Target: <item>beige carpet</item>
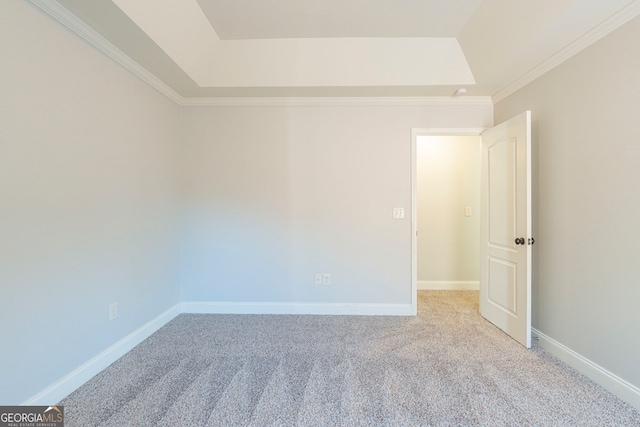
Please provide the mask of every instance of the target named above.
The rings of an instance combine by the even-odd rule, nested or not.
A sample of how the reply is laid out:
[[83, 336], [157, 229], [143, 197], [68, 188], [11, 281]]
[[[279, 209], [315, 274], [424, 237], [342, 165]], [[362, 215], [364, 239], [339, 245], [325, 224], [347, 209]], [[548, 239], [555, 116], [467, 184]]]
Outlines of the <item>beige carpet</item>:
[[418, 317], [310, 316], [282, 315], [181, 315], [61, 402], [65, 406], [66, 426], [485, 426], [640, 426], [640, 413], [538, 348], [526, 350], [480, 317], [477, 311], [477, 291], [420, 291]]

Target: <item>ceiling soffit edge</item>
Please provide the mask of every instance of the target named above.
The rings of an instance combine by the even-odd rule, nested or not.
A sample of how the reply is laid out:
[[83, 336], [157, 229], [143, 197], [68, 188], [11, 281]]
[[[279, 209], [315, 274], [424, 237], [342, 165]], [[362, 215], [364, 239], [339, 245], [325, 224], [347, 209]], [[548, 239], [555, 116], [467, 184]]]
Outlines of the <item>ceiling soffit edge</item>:
[[490, 96], [454, 97], [450, 96], [435, 96], [431, 97], [268, 97], [200, 98], [184, 98], [181, 104], [182, 106], [205, 107], [303, 107], [326, 106], [330, 107], [337, 106], [492, 106], [493, 103]]

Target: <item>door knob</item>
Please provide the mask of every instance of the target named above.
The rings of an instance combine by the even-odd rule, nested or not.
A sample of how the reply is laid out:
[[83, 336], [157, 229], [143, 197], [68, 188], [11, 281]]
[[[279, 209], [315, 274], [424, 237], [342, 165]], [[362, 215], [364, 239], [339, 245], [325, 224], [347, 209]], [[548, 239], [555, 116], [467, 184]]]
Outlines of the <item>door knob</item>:
[[525, 239], [523, 238], [516, 238], [515, 240], [515, 244], [518, 245], [525, 245]]

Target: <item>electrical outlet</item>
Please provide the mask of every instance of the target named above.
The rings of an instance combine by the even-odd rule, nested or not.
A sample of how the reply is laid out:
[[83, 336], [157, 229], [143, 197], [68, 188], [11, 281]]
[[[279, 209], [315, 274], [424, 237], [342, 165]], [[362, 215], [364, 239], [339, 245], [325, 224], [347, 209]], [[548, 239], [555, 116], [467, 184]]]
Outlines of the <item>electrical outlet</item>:
[[119, 303], [115, 302], [109, 305], [109, 321], [113, 321], [118, 315], [118, 304]]
[[472, 213], [471, 212], [471, 207], [465, 207], [464, 209], [464, 213], [465, 217], [470, 217]]
[[324, 273], [322, 276], [322, 284], [325, 285], [330, 285], [331, 283], [331, 274], [327, 273]]
[[320, 273], [316, 273], [314, 276], [314, 283], [317, 285], [322, 285], [323, 283], [323, 275]]

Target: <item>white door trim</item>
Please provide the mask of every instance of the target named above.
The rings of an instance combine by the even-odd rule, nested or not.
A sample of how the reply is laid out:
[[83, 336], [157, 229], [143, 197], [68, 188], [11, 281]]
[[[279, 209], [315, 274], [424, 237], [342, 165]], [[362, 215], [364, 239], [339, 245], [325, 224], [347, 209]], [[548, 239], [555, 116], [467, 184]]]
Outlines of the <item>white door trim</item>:
[[418, 288], [417, 283], [417, 138], [420, 136], [478, 136], [487, 129], [485, 128], [459, 128], [412, 128], [411, 131], [411, 309], [413, 314], [417, 315], [417, 292]]

